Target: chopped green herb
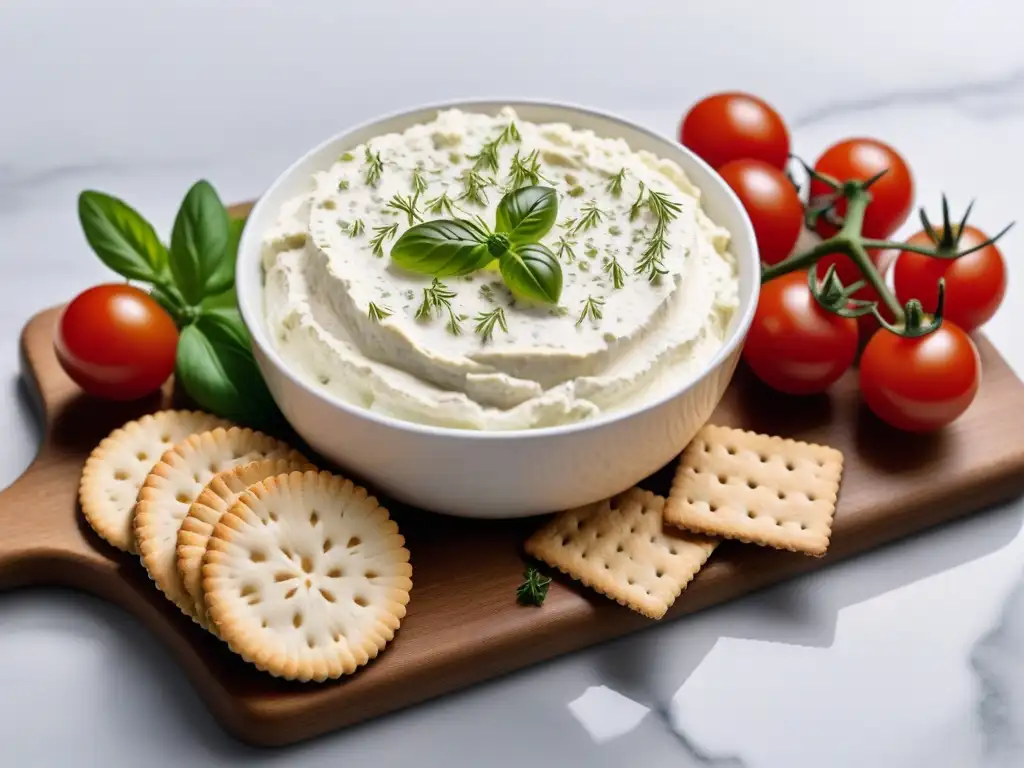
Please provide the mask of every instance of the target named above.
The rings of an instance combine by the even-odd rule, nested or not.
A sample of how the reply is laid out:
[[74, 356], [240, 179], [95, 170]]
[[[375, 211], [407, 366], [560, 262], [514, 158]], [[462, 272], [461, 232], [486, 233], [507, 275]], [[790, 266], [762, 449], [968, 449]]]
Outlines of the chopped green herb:
[[422, 217], [416, 209], [416, 205], [418, 197], [418, 193], [414, 194], [412, 198], [404, 197], [400, 194], [396, 193], [386, 205], [386, 207], [406, 214], [410, 228], [417, 220], [422, 222]]
[[616, 225], [611, 225], [608, 230], [611, 235], [615, 236], [619, 235], [623, 232], [620, 227]]
[[566, 183], [572, 186], [578, 185], [578, 177], [571, 173], [566, 173], [564, 177]]
[[403, 292], [403, 296], [406, 300], [410, 300], [410, 301], [415, 299], [415, 291], [410, 289]]
[[567, 263], [572, 263], [577, 259], [573, 247], [577, 241], [566, 236], [561, 236], [556, 243], [557, 249], [556, 255], [560, 260], [564, 256]]
[[513, 156], [509, 176], [508, 185], [513, 190], [529, 185], [538, 185], [543, 181], [547, 183], [552, 183], [540, 173], [539, 150], [532, 151], [524, 158], [520, 157], [520, 153], [518, 149]]
[[377, 227], [373, 228], [375, 235], [370, 241], [373, 254], [378, 257], [383, 257], [383, 244], [386, 239], [392, 239], [396, 235], [398, 227], [397, 222], [390, 225]]
[[412, 173], [412, 188], [415, 196], [425, 193], [427, 188], [427, 182], [423, 175], [423, 171], [419, 168], [415, 168]]
[[603, 313], [602, 308], [604, 304], [604, 300], [600, 298], [595, 298], [592, 296], [588, 296], [584, 303], [582, 311], [575, 325], [578, 327], [589, 317], [593, 322], [603, 318]]
[[449, 317], [447, 328], [454, 336], [461, 333], [458, 317], [451, 306], [451, 299], [455, 298], [456, 293], [448, 289], [445, 284], [435, 277], [430, 287], [423, 289], [423, 299], [415, 315], [416, 319], [428, 320], [433, 316], [440, 316], [443, 312], [447, 312]]
[[558, 305], [550, 310], [549, 314], [556, 317], [562, 317], [567, 316], [569, 312], [568, 308], [562, 305]]
[[521, 142], [521, 136], [514, 121], [507, 124], [499, 138], [500, 143], [506, 143]]
[[592, 242], [588, 242], [585, 248], [585, 255], [590, 258], [593, 258], [598, 255], [599, 251], [593, 244]]
[[550, 577], [545, 576], [532, 567], [527, 567], [524, 572], [524, 582], [516, 589], [517, 602], [522, 605], [528, 605], [541, 606], [546, 598], [551, 581]]
[[496, 324], [500, 327], [503, 332], [507, 333], [508, 329], [503, 307], [499, 307], [489, 312], [480, 312], [474, 319], [478, 322], [474, 330], [481, 336], [484, 343], [492, 339], [494, 328]]
[[499, 157], [498, 153], [501, 143], [500, 137], [490, 142], [485, 142], [478, 153], [474, 154], [468, 154], [467, 158], [473, 162], [473, 170], [478, 172], [483, 171], [488, 171], [497, 172], [499, 168]]
[[566, 217], [558, 226], [567, 230], [571, 230], [575, 227], [577, 219], [572, 217]]
[[581, 186], [575, 186], [570, 189], [567, 193], [570, 197], [577, 198], [582, 197], [585, 193], [585, 189]]
[[391, 316], [393, 313], [391, 309], [385, 305], [378, 305], [371, 302], [368, 306], [368, 315], [371, 320], [375, 322], [379, 322], [384, 319]]
[[631, 221], [635, 220], [641, 213], [644, 207], [645, 189], [644, 183], [640, 180], [638, 195], [633, 204], [631, 205], [629, 217]]
[[598, 225], [603, 219], [606, 213], [599, 208], [595, 200], [592, 200], [583, 205], [580, 211], [580, 216], [574, 227], [573, 232], [586, 231]]
[[453, 164], [458, 164], [463, 160], [462, 156], [459, 152], [453, 151], [449, 153], [449, 161]]
[[442, 194], [430, 200], [427, 200], [424, 205], [429, 212], [434, 215], [446, 215], [455, 219], [452, 200], [448, 197], [447, 192], [443, 192]]
[[339, 158], [339, 162], [350, 162], [354, 160], [355, 156], [350, 152], [344, 152]]
[[462, 174], [463, 192], [456, 200], [465, 200], [483, 206], [487, 206], [488, 200], [485, 190], [486, 187], [494, 184], [493, 179], [482, 176], [474, 170], [468, 170]]
[[625, 277], [625, 271], [616, 259], [612, 258], [606, 262], [603, 268], [603, 272], [609, 274], [612, 280], [615, 289], [620, 289], [624, 287]]
[[623, 183], [626, 173], [626, 169], [622, 168], [618, 173], [611, 177], [607, 186], [607, 190], [613, 197], [617, 198], [621, 197]]
[[350, 186], [350, 182], [346, 179], [340, 179], [337, 186], [338, 191], [343, 191], [348, 190]]
[[479, 289], [479, 295], [486, 301], [493, 304], [495, 300], [493, 288], [488, 284], [482, 284]]
[[376, 187], [380, 179], [381, 174], [383, 170], [383, 164], [379, 152], [373, 153], [370, 146], [368, 144], [365, 149], [365, 161], [367, 165], [364, 179], [367, 186]]
[[580, 261], [577, 265], [578, 269], [582, 272], [590, 272], [590, 263], [586, 261]]
[[347, 235], [350, 237], [356, 237], [360, 235], [364, 232], [365, 226], [362, 219], [356, 219], [352, 222], [351, 222], [345, 230]]

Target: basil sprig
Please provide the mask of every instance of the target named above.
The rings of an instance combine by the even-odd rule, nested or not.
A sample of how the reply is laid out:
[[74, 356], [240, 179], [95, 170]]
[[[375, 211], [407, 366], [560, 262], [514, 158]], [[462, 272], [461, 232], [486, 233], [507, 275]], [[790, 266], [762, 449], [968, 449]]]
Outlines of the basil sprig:
[[176, 356], [176, 380], [198, 406], [219, 416], [250, 426], [272, 429], [281, 425], [282, 417], [270, 395], [253, 356], [250, 336], [238, 311], [234, 283], [237, 252], [245, 220], [231, 217], [210, 182], [201, 179], [189, 189], [175, 218], [168, 247], [161, 242], [152, 225], [124, 201], [99, 191], [83, 190], [78, 199], [79, 218], [87, 241], [104, 264], [127, 279], [150, 284], [152, 297], [172, 315], [180, 331]]
[[557, 217], [557, 195], [554, 189], [544, 186], [527, 186], [512, 191], [504, 196], [497, 206], [495, 227], [493, 233], [483, 220], [443, 219], [433, 220], [412, 226], [396, 241], [391, 250], [391, 258], [394, 263], [409, 271], [436, 276], [465, 275], [482, 268], [496, 259], [505, 283], [515, 294], [544, 303], [556, 303], [561, 295], [563, 278], [560, 263], [552, 252], [538, 241], [553, 227]]

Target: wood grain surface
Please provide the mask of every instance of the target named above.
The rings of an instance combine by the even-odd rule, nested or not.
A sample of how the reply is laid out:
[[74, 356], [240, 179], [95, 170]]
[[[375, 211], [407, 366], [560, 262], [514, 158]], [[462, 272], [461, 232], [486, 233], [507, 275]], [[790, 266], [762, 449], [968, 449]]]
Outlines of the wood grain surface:
[[[251, 668], [180, 613], [151, 584], [137, 559], [112, 549], [86, 527], [76, 502], [81, 465], [89, 452], [113, 427], [170, 403], [170, 393], [125, 406], [84, 397], [60, 369], [51, 347], [58, 308], [36, 315], [24, 329], [21, 346], [24, 374], [36, 388], [45, 427], [41, 452], [22, 477], [0, 495], [0, 587], [50, 583], [80, 588], [115, 602], [139, 617], [172, 651], [216, 717], [229, 731], [246, 742], [271, 746], [290, 743], [396, 709], [650, 625], [647, 620], [568, 581], [557, 578], [542, 609], [517, 606], [514, 595], [524, 566], [521, 543], [539, 519], [493, 522], [449, 518], [389, 504], [408, 542], [414, 568], [414, 588], [408, 614], [394, 642], [377, 660], [346, 680], [320, 685], [282, 682]], [[972, 408], [945, 433], [925, 438], [900, 434], [880, 424], [858, 404], [855, 380], [848, 375], [828, 397], [793, 399], [770, 392], [740, 370], [712, 422], [827, 444], [844, 451], [846, 464], [830, 551], [821, 559], [728, 543], [720, 548], [662, 621], [669, 621], [1015, 495], [1024, 489], [1024, 435], [1015, 418], [1024, 410], [1024, 386], [984, 338], [977, 339], [985, 370], [982, 388]], [[644, 484], [664, 493], [671, 473], [670, 466]]]

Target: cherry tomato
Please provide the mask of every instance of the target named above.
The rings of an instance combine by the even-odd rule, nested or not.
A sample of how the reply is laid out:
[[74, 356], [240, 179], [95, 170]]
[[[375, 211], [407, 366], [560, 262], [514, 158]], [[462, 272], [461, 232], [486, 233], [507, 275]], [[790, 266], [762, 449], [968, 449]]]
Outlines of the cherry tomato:
[[873, 335], [862, 353], [859, 374], [861, 396], [870, 409], [880, 418], [898, 429], [914, 432], [934, 431], [952, 422], [966, 410], [973, 400], [980, 384], [981, 364], [977, 349], [967, 334], [953, 323], [944, 320], [939, 329], [925, 336], [908, 339], [883, 330]]
[[803, 207], [797, 190], [782, 171], [760, 160], [741, 159], [729, 162], [719, 169], [719, 174], [736, 193], [751, 220], [762, 262], [771, 265], [783, 260], [793, 249], [801, 232], [803, 219]]
[[[905, 222], [912, 208], [914, 196], [913, 180], [909, 168], [901, 156], [891, 147], [877, 140], [865, 138], [855, 138], [840, 142], [827, 149], [817, 160], [814, 169], [841, 182], [853, 180], [866, 180], [885, 169], [889, 170], [870, 187], [872, 198], [865, 211], [862, 232], [866, 238], [886, 239]], [[821, 216], [815, 228], [821, 236], [828, 237], [836, 233], [836, 228]], [[830, 187], [821, 181], [812, 180], [810, 187], [810, 197], [831, 193]], [[839, 200], [835, 209], [839, 216], [845, 215], [846, 200]]]
[[757, 376], [772, 388], [790, 394], [812, 394], [826, 391], [852, 364], [858, 351], [858, 331], [855, 319], [841, 317], [822, 308], [809, 291], [806, 272], [798, 271], [780, 276], [763, 285], [754, 318], [744, 346], [743, 357]]
[[[904, 303], [913, 298], [918, 299], [926, 311], [935, 312], [937, 302], [939, 278], [945, 278], [944, 317], [969, 332], [979, 327], [989, 320], [999, 308], [1006, 292], [1006, 269], [1002, 254], [995, 245], [990, 245], [953, 261], [939, 259], [903, 250], [898, 257], [894, 270], [894, 285], [897, 297]], [[982, 231], [968, 225], [959, 236], [958, 250], [966, 250], [989, 239]], [[928, 247], [935, 245], [927, 232], [921, 231], [909, 238], [907, 243]]]
[[70, 377], [88, 394], [112, 400], [133, 400], [157, 390], [174, 370], [178, 333], [173, 320], [163, 308], [144, 291], [126, 284], [105, 284], [86, 290], [69, 303], [60, 316], [55, 337], [55, 351], [60, 364]]
[[748, 158], [761, 160], [779, 169], [784, 169], [788, 158], [790, 143], [789, 133], [778, 112], [761, 99], [749, 94], [737, 92], [726, 92], [709, 96], [695, 104], [684, 117], [680, 127], [680, 142], [716, 169], [733, 160]]

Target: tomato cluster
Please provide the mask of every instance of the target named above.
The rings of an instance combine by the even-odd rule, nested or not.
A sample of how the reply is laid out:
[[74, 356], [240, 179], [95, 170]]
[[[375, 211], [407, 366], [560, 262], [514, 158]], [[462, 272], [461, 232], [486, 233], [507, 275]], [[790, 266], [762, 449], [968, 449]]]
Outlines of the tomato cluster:
[[[787, 172], [791, 142], [785, 122], [771, 105], [749, 94], [733, 92], [710, 95], [689, 109], [680, 126], [680, 141], [716, 169], [737, 195], [750, 218], [764, 268], [775, 266], [779, 276], [766, 280], [743, 351], [744, 360], [762, 382], [793, 396], [823, 393], [856, 363], [862, 399], [877, 416], [898, 429], [921, 432], [936, 430], [955, 420], [971, 404], [980, 383], [981, 361], [969, 334], [992, 317], [1006, 292], [1005, 262], [998, 248], [984, 233], [965, 223], [952, 224], [943, 201], [943, 226], [933, 227], [922, 212], [923, 229], [900, 244], [888, 241], [910, 216], [914, 201], [914, 182], [909, 166], [894, 148], [873, 138], [850, 138], [832, 145], [807, 169], [810, 179], [806, 204]], [[843, 252], [817, 254], [804, 268], [782, 273], [794, 259], [796, 243], [805, 227], [811, 227], [827, 251], [837, 235], [856, 241], [862, 255], [858, 264]], [[940, 278], [945, 290], [937, 329], [915, 335], [906, 313], [939, 313]], [[826, 307], [811, 287], [826, 278], [851, 290], [842, 293], [842, 305]], [[847, 222], [847, 205], [859, 194], [861, 203], [854, 220]], [[872, 304], [873, 311], [857, 314]]]

